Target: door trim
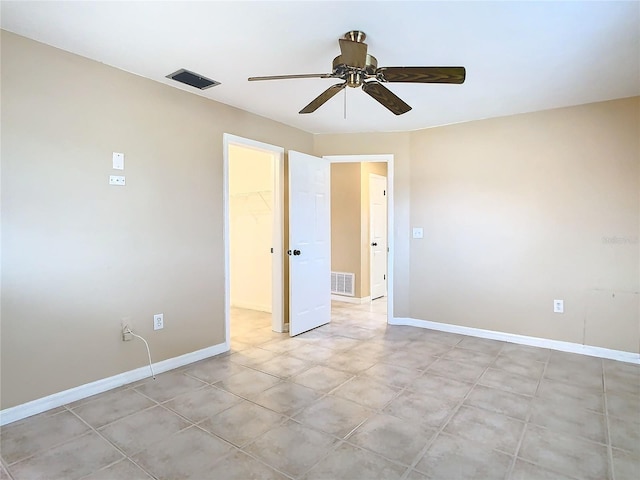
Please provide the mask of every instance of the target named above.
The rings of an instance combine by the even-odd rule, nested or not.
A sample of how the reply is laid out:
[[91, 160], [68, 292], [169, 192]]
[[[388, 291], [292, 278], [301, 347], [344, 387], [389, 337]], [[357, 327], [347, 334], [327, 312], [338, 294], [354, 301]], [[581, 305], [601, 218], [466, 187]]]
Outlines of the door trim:
[[394, 231], [394, 206], [393, 202], [394, 198], [394, 154], [377, 154], [375, 155], [327, 155], [323, 157], [327, 159], [332, 163], [352, 163], [375, 162], [387, 162], [387, 244], [388, 248], [387, 263], [387, 323], [393, 320], [394, 278], [394, 235], [389, 233]]
[[225, 337], [227, 345], [230, 345], [230, 231], [229, 192], [229, 146], [234, 145], [271, 154], [273, 158], [274, 186], [274, 202], [273, 209], [274, 223], [272, 243], [273, 247], [272, 270], [272, 329], [277, 332], [284, 332], [284, 265], [283, 261], [284, 231], [284, 148], [230, 134], [224, 132], [223, 137], [223, 204], [224, 270], [225, 292], [224, 306], [225, 324]]

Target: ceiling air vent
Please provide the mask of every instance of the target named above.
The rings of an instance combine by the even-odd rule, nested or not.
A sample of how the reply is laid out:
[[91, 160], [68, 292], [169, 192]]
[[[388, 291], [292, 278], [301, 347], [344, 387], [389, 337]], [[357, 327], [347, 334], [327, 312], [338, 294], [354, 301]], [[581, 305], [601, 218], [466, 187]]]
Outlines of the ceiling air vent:
[[169, 78], [196, 88], [203, 90], [220, 84], [220, 82], [215, 81], [185, 69], [181, 69], [167, 76]]

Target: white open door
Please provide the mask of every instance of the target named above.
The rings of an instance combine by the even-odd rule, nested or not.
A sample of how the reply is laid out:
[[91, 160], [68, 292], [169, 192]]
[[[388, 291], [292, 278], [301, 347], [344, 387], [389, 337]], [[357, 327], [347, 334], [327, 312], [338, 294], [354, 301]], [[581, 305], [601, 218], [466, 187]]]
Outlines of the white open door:
[[371, 300], [382, 297], [387, 295], [387, 222], [386, 178], [375, 174], [370, 174], [369, 183], [370, 207], [370, 264]]
[[290, 336], [294, 336], [330, 322], [331, 314], [331, 301], [330, 284], [331, 266], [330, 223], [330, 164], [328, 160], [289, 150], [288, 158], [289, 184], [289, 273]]

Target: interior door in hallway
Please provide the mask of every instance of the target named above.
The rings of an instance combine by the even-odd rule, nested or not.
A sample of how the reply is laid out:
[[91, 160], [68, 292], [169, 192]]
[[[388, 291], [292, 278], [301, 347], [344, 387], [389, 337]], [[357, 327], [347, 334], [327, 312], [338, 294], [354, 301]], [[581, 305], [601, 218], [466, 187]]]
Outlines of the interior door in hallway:
[[370, 219], [370, 268], [371, 300], [385, 296], [387, 293], [387, 216], [386, 177], [370, 173], [369, 182], [370, 207], [369, 211]]
[[330, 164], [328, 160], [289, 150], [289, 251], [289, 273], [290, 335], [294, 336], [330, 322], [331, 309], [330, 284], [331, 261], [330, 222]]

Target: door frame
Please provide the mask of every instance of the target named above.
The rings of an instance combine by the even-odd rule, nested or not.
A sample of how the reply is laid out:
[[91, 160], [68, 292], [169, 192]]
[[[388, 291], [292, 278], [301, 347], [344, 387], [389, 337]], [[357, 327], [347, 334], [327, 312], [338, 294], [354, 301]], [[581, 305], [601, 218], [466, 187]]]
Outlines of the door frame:
[[387, 245], [388, 249], [387, 260], [387, 323], [389, 324], [393, 317], [393, 311], [394, 261], [394, 235], [389, 233], [394, 231], [394, 187], [394, 155], [390, 154], [360, 155], [326, 155], [322, 157], [327, 159], [332, 163], [356, 163], [387, 162]]
[[[377, 178], [384, 179], [385, 185], [385, 190], [388, 190], [388, 178], [378, 174], [373, 173], [369, 173], [369, 179], [368, 177], [369, 187], [369, 246], [371, 247], [372, 234], [373, 230], [373, 221], [374, 217], [372, 213], [373, 209], [372, 198], [372, 191], [371, 186], [373, 178]], [[370, 295], [373, 300], [373, 294], [374, 276], [372, 275], [374, 255], [373, 248], [370, 248], [369, 259]], [[388, 272], [386, 272], [385, 283], [385, 296], [387, 296], [388, 288]], [[385, 235], [388, 243], [388, 229], [386, 224], [385, 227]], [[385, 194], [386, 209], [388, 218], [388, 206], [387, 197]], [[386, 254], [387, 258], [389, 254], [387, 250]]]
[[234, 135], [223, 133], [223, 203], [224, 271], [225, 293], [224, 307], [225, 323], [225, 342], [230, 348], [230, 216], [229, 193], [229, 147], [233, 145], [270, 154], [273, 159], [273, 193], [274, 197], [273, 210], [273, 232], [272, 245], [273, 249], [272, 260], [272, 329], [277, 332], [284, 332], [284, 263], [283, 259], [284, 233], [284, 148]]

